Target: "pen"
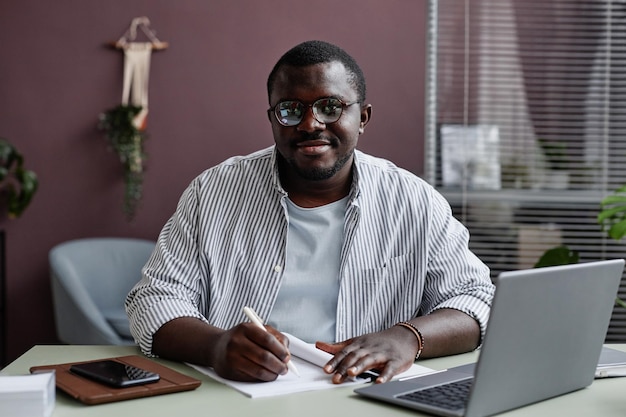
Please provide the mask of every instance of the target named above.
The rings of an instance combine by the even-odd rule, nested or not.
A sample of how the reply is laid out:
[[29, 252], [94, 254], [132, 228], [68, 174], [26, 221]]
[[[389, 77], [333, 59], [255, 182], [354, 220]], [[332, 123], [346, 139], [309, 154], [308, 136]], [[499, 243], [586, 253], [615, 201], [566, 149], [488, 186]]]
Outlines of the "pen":
[[[267, 331], [262, 321], [255, 311], [249, 307], [243, 307], [243, 313], [247, 316], [249, 320], [263, 330]], [[294, 363], [291, 360], [287, 362], [287, 366], [289, 370], [299, 377], [301, 377]]]

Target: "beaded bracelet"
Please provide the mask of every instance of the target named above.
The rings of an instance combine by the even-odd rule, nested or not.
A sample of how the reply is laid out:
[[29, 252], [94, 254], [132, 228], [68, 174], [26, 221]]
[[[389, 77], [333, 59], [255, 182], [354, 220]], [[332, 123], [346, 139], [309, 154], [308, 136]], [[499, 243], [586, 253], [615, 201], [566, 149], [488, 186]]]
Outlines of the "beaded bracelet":
[[418, 343], [418, 349], [415, 358], [415, 360], [417, 360], [421, 354], [423, 350], [424, 346], [424, 339], [421, 333], [417, 327], [411, 323], [409, 322], [404, 321], [396, 323], [396, 326], [399, 326], [404, 327], [408, 329], [414, 333], [417, 339]]

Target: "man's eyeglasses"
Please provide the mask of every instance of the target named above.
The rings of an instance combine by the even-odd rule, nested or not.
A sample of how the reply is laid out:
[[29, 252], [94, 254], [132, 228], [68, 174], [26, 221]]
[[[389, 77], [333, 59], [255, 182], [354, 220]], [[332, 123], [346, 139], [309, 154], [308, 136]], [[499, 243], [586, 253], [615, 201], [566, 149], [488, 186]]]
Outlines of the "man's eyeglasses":
[[359, 102], [346, 103], [336, 97], [317, 99], [314, 103], [306, 105], [298, 101], [281, 101], [272, 108], [268, 109], [268, 112], [273, 112], [276, 119], [281, 125], [291, 127], [300, 124], [308, 107], [312, 108], [314, 118], [319, 122], [325, 124], [329, 124], [338, 121], [341, 116], [344, 109], [345, 108]]

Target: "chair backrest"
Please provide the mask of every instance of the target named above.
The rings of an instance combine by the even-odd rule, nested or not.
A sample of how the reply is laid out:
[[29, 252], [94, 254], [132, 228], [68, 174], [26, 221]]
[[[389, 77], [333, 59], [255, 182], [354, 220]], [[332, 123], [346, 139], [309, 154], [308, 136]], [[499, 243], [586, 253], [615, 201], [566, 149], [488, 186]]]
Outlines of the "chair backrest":
[[73, 344], [132, 344], [133, 340], [129, 337], [128, 324], [124, 310], [124, 300], [129, 291], [141, 279], [141, 270], [154, 249], [156, 243], [148, 240], [129, 238], [105, 237], [72, 240], [55, 246], [49, 253], [49, 258], [57, 335], [62, 342]]

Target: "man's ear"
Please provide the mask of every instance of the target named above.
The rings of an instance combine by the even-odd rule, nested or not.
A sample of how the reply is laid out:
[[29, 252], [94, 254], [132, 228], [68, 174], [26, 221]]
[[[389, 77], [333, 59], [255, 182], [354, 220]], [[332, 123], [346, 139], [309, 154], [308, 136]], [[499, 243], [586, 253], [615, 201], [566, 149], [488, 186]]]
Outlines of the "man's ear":
[[360, 134], [364, 133], [365, 127], [369, 122], [371, 118], [371, 114], [372, 108], [371, 104], [367, 104], [361, 108], [361, 119], [359, 127], [359, 134]]

